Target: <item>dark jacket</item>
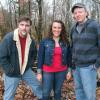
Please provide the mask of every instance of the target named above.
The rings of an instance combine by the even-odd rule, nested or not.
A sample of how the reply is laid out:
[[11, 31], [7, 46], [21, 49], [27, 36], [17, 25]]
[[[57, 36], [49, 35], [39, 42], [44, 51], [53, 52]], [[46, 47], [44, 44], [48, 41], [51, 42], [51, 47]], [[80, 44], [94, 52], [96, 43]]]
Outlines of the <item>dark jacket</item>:
[[[53, 62], [53, 57], [55, 44], [54, 40], [50, 38], [45, 38], [47, 39], [43, 39], [40, 44], [38, 54], [38, 69], [41, 69], [44, 63], [45, 64], [49, 66], [51, 66]], [[59, 41], [60, 46], [62, 50], [62, 62], [61, 60], [63, 66], [64, 65], [68, 65], [69, 68], [71, 64], [71, 53], [70, 46], [65, 43], [61, 41]]]
[[[18, 52], [18, 48], [16, 46], [16, 41], [13, 40], [13, 38], [14, 32], [10, 32], [12, 33], [8, 33], [4, 38], [0, 44], [0, 65], [2, 66], [5, 73], [7, 75], [11, 77], [19, 77], [21, 76], [20, 69], [19, 59], [18, 55], [19, 57]], [[35, 44], [32, 38], [31, 37], [31, 42], [29, 48], [29, 54], [28, 56], [27, 54], [28, 58], [26, 66], [25, 71], [28, 69], [33, 67], [34, 60], [36, 56], [36, 51]]]
[[96, 21], [89, 19], [85, 22], [85, 23], [83, 28], [81, 32], [79, 34], [76, 28], [77, 26], [77, 22], [76, 25], [72, 28], [71, 32], [72, 44], [72, 61], [74, 66], [85, 67], [86, 67], [92, 64], [95, 64], [96, 67], [99, 67], [100, 65], [100, 26]]

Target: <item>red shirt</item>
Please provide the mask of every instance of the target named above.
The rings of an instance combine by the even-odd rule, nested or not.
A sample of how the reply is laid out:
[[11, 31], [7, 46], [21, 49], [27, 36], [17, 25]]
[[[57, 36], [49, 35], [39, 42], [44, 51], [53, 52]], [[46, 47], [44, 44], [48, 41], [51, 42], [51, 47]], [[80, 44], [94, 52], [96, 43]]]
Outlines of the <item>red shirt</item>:
[[67, 66], [62, 65], [62, 52], [61, 47], [55, 47], [54, 49], [53, 62], [51, 66], [45, 65], [44, 63], [43, 67], [43, 71], [48, 72], [54, 72], [65, 71], [67, 68]]
[[25, 49], [26, 41], [26, 37], [21, 37], [19, 34], [19, 37], [21, 48], [22, 60], [22, 64], [23, 66], [24, 58]]

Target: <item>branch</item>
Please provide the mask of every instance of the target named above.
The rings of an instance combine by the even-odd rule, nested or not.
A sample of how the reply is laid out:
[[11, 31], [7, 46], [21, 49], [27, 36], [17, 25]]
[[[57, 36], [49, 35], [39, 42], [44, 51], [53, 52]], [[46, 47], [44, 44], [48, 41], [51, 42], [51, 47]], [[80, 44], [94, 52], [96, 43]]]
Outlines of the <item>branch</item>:
[[96, 3], [100, 4], [100, 0], [91, 0], [94, 1]]

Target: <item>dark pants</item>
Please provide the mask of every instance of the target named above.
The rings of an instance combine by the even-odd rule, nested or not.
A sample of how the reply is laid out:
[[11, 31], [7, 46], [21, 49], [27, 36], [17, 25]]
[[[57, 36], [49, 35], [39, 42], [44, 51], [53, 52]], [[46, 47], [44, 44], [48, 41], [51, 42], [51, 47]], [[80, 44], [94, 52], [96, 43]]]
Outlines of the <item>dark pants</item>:
[[50, 99], [50, 95], [52, 88], [54, 92], [54, 94], [55, 100], [61, 100], [61, 90], [63, 83], [65, 79], [66, 73], [66, 71], [63, 71], [59, 72], [43, 72], [43, 100], [49, 100]]

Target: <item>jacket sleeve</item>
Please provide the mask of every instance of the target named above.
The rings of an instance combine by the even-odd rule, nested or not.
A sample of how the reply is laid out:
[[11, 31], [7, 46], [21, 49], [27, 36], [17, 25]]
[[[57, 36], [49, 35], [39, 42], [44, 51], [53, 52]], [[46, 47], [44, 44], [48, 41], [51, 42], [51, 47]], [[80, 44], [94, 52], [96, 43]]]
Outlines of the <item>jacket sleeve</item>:
[[41, 73], [43, 64], [44, 63], [44, 59], [45, 51], [44, 53], [45, 50], [44, 43], [43, 39], [40, 43], [38, 53], [38, 68], [37, 72], [40, 73]]
[[67, 56], [68, 64], [67, 64], [69, 68], [67, 68], [71, 70], [72, 64], [72, 55], [70, 46], [68, 46], [67, 52]]
[[98, 49], [98, 56], [95, 64], [96, 68], [100, 67], [100, 24], [96, 23], [94, 26], [96, 30], [97, 35], [97, 39]]
[[34, 61], [36, 61], [37, 57], [37, 49], [35, 41], [34, 42], [34, 59], [33, 57]]
[[0, 44], [0, 62], [1, 68], [2, 66], [4, 70], [7, 71], [10, 69], [11, 65], [9, 59], [10, 55], [9, 57], [10, 53], [10, 49], [11, 49], [9, 45], [10, 45], [7, 38], [4, 38]]

